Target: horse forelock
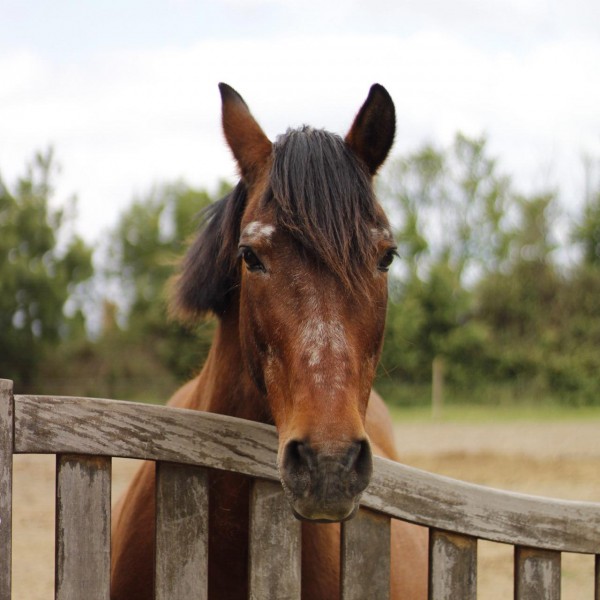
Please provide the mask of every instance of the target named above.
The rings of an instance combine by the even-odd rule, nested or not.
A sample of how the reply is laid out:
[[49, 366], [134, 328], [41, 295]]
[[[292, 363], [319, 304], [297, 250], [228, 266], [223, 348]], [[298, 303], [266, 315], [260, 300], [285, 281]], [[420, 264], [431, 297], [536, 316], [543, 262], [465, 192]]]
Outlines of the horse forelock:
[[384, 215], [375, 198], [369, 176], [340, 136], [305, 126], [299, 129], [289, 130], [277, 139], [273, 148], [273, 162], [270, 175], [270, 190], [266, 200], [274, 204], [277, 224], [290, 234], [308, 254], [327, 267], [350, 291], [365, 283], [365, 265], [373, 261], [375, 249], [373, 243], [372, 228], [386, 225]]

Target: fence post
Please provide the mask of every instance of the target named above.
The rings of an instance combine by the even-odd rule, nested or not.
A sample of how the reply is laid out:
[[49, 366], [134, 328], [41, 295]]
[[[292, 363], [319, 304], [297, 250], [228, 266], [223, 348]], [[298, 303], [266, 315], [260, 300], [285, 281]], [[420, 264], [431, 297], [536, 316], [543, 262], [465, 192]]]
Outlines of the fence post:
[[0, 379], [0, 600], [10, 600], [11, 596], [12, 539], [12, 481], [14, 414], [13, 383], [9, 380]]
[[441, 356], [437, 356], [433, 359], [432, 366], [432, 416], [434, 420], [439, 420], [442, 416], [444, 400], [444, 385], [445, 365], [444, 360]]

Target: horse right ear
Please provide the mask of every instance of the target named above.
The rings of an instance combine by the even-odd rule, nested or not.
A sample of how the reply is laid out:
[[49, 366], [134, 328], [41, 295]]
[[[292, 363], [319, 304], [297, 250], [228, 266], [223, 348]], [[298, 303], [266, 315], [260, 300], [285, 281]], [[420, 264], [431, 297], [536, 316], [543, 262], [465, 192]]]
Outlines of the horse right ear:
[[220, 82], [219, 87], [222, 100], [222, 126], [228, 144], [233, 153], [241, 172], [242, 178], [249, 184], [254, 183], [259, 175], [263, 166], [272, 152], [272, 144], [254, 118], [242, 97], [232, 88], [226, 84]]
[[347, 144], [363, 163], [372, 177], [386, 159], [393, 143], [395, 132], [395, 109], [392, 98], [384, 87], [375, 83], [371, 88], [368, 97], [356, 116], [351, 128], [345, 139]]
[[182, 262], [179, 275], [172, 282], [169, 307], [170, 314], [182, 321], [194, 321], [209, 311], [218, 316], [223, 315], [230, 303], [232, 295], [239, 283], [239, 274], [237, 260], [237, 248], [240, 232], [240, 225], [242, 214], [245, 208], [247, 194], [245, 185], [241, 182], [230, 194], [207, 208], [204, 214], [204, 224], [202, 230], [189, 249]]

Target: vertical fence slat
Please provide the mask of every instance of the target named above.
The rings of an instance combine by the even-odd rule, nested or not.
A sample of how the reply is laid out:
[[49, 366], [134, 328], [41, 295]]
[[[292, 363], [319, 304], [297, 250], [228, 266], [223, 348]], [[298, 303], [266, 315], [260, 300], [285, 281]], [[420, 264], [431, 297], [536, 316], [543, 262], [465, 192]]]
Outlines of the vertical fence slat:
[[477, 538], [431, 529], [430, 533], [429, 550], [429, 600], [444, 600], [449, 599], [476, 600], [477, 594]]
[[14, 414], [12, 381], [0, 379], [0, 600], [10, 600], [11, 596], [12, 531], [12, 475], [13, 453], [13, 422]]
[[57, 455], [56, 489], [56, 565], [55, 594], [57, 600], [72, 600], [76, 598], [89, 598], [109, 600], [110, 574], [110, 516], [111, 494], [111, 459], [104, 457], [69, 455]]
[[254, 600], [299, 600], [301, 589], [301, 523], [293, 517], [280, 484], [268, 481], [256, 480], [252, 489], [250, 509], [250, 553], [249, 557], [250, 577], [250, 598]]
[[162, 462], [156, 464], [156, 567], [155, 600], [174, 600], [178, 599], [203, 600], [208, 599], [208, 471], [198, 467]]
[[388, 600], [390, 593], [390, 544], [391, 526], [389, 517], [365, 510], [360, 510], [355, 518], [342, 524], [342, 547], [341, 584], [342, 600], [363, 600], [367, 597], [371, 600]]
[[594, 578], [595, 586], [595, 591], [594, 600], [600, 600], [600, 553], [595, 556], [595, 580]]
[[515, 551], [515, 565], [514, 569], [515, 587], [515, 600], [559, 600], [561, 593], [561, 556], [560, 552], [516, 546]]

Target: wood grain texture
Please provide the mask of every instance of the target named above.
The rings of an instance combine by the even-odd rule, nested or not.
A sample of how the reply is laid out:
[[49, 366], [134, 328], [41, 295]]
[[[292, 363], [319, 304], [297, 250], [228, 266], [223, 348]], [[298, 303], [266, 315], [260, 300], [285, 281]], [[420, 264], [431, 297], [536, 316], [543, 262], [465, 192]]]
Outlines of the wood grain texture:
[[159, 462], [156, 467], [156, 559], [155, 600], [207, 600], [208, 596], [208, 475], [205, 469], [187, 465]]
[[58, 455], [57, 459], [56, 524], [56, 575], [55, 580], [56, 600], [72, 600], [76, 598], [93, 598], [97, 600], [109, 600], [110, 589], [110, 517], [111, 495], [111, 459], [103, 457], [72, 455]]
[[[231, 470], [266, 479], [278, 480], [276, 465], [277, 435], [273, 427], [209, 413], [179, 409], [94, 399], [27, 396], [15, 396], [15, 448], [17, 452], [54, 453], [64, 451], [178, 462]], [[600, 504], [548, 499], [496, 490], [431, 474], [381, 458], [375, 458], [373, 478], [362, 499], [363, 506], [407, 521], [489, 540], [553, 550], [596, 554], [600, 551]]]
[[555, 550], [596, 554], [600, 546], [600, 503], [566, 501], [513, 493], [468, 483], [432, 474], [380, 458], [375, 460], [374, 471], [371, 483], [363, 495], [363, 504], [374, 509], [392, 516], [426, 526], [460, 533], [483, 539], [511, 544], [518, 544]]
[[429, 567], [429, 600], [477, 600], [477, 542], [475, 538], [432, 529], [430, 535], [429, 550], [430, 554]]
[[367, 597], [371, 600], [388, 600], [390, 596], [390, 543], [391, 527], [389, 517], [361, 509], [355, 518], [342, 524], [342, 541], [341, 590], [342, 600], [363, 600]]
[[251, 476], [278, 480], [276, 464], [277, 435], [273, 427], [212, 413], [127, 402], [85, 398], [40, 396], [18, 396], [15, 408], [17, 452], [44, 453], [71, 452], [192, 464], [245, 473]]
[[13, 388], [12, 381], [0, 379], [0, 600], [11, 600], [12, 533], [12, 491], [13, 437]]
[[561, 553], [531, 548], [515, 547], [515, 567], [514, 571], [515, 587], [515, 600], [560, 600], [561, 590]]
[[250, 508], [250, 571], [249, 578], [251, 600], [301, 600], [301, 523], [293, 517], [280, 483], [258, 480], [253, 485]]

